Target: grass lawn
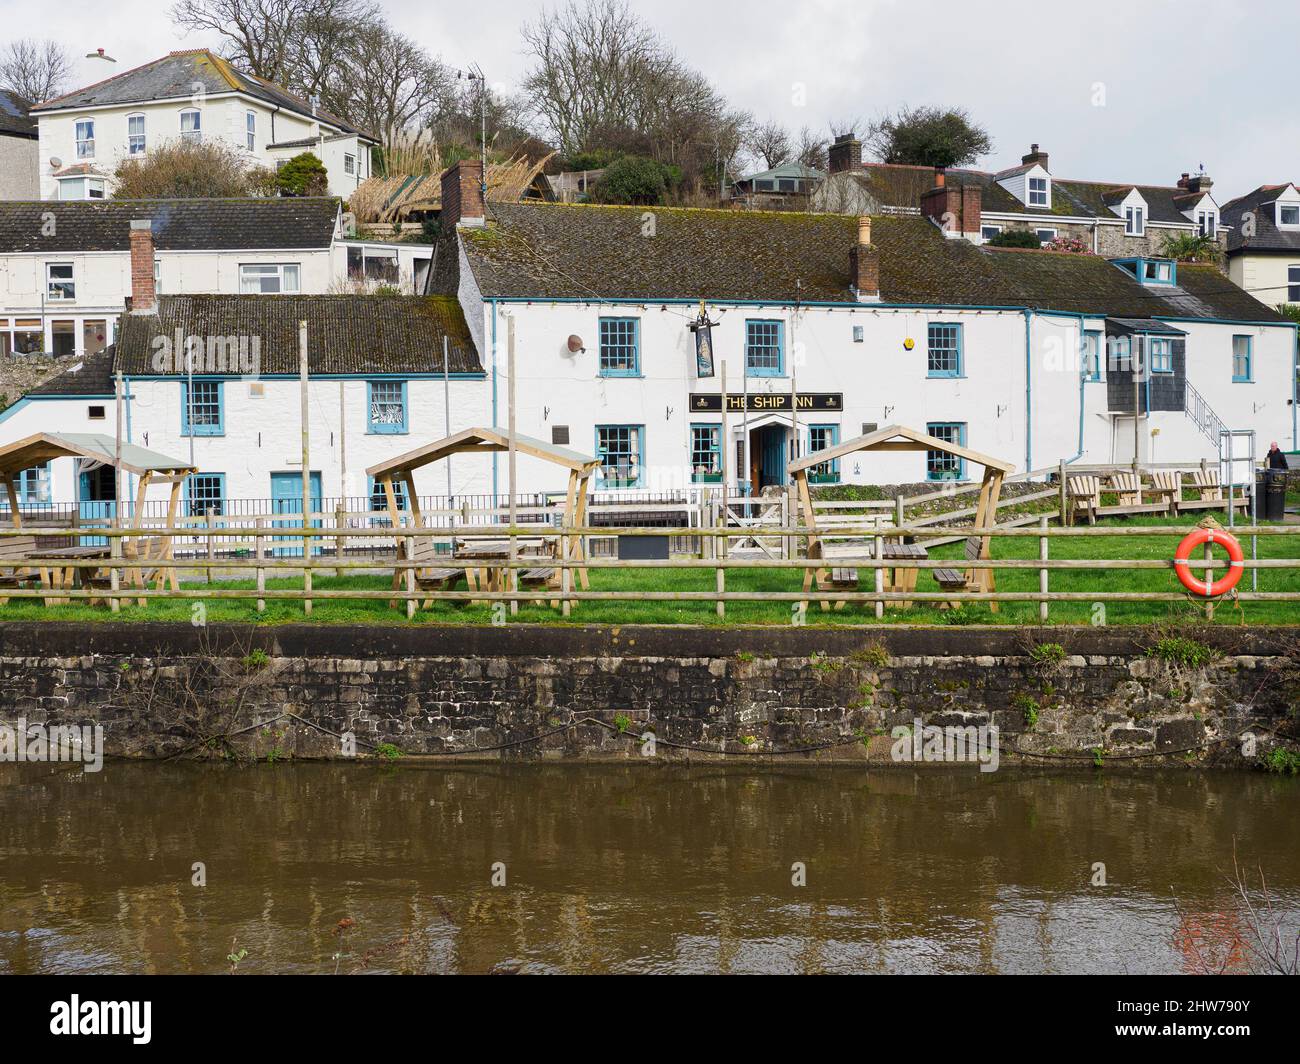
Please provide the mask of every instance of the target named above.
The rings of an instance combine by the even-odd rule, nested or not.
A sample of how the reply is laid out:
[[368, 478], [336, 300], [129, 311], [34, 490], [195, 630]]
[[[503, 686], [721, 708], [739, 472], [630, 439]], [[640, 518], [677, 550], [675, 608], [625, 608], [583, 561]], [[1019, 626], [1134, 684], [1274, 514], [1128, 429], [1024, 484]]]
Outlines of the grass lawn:
[[[1180, 536], [1128, 536], [1131, 528], [1171, 525], [1166, 517], [1146, 517], [1124, 520], [1112, 519], [1096, 527], [1113, 531], [1114, 535], [1051, 540], [1052, 558], [1102, 560], [1098, 569], [1051, 573], [1052, 591], [1085, 592], [1099, 591], [1178, 592], [1182, 588], [1172, 570], [1106, 570], [1105, 559], [1171, 559]], [[551, 608], [525, 604], [509, 623], [779, 625], [791, 623], [792, 602], [728, 602], [726, 620], [717, 619], [714, 603], [699, 601], [580, 602], [567, 622]], [[985, 604], [968, 604], [958, 611], [942, 611], [923, 601], [906, 610], [888, 608], [883, 622], [876, 621], [873, 604], [848, 605], [841, 611], [823, 612], [814, 598], [807, 612], [808, 625], [1039, 623], [1037, 602], [1003, 603], [997, 615]], [[310, 621], [323, 624], [491, 624], [491, 607], [436, 603], [408, 623], [403, 608], [390, 609], [386, 600], [316, 601]], [[116, 616], [106, 608], [75, 604], [48, 608], [39, 600], [14, 600], [0, 609], [0, 620], [190, 621], [196, 600], [152, 600], [147, 607], [125, 606]], [[591, 570], [592, 590], [643, 591], [711, 591], [716, 584], [713, 570], [627, 568]], [[265, 613], [257, 614], [255, 601], [211, 599], [202, 600], [208, 622], [297, 623], [305, 620], [301, 602], [268, 599]], [[1205, 620], [1204, 607], [1191, 602], [1106, 603], [1106, 624], [1145, 624]], [[1300, 602], [1234, 602], [1226, 598], [1215, 612], [1215, 624], [1300, 624]], [[729, 571], [728, 591], [793, 592], [801, 590], [801, 570]], [[336, 578], [317, 575], [315, 589], [388, 589], [391, 577], [363, 575]], [[1300, 564], [1294, 569], [1260, 570], [1257, 581], [1260, 592], [1300, 591]], [[1300, 536], [1258, 537], [1259, 558], [1300, 558]], [[1038, 559], [1038, 538], [994, 539], [993, 558]], [[1091, 602], [1052, 603], [1049, 624], [1091, 624]], [[998, 571], [997, 588], [1001, 591], [1038, 591], [1037, 569]], [[932, 550], [931, 558], [962, 559], [962, 543]], [[268, 589], [301, 587], [300, 579], [267, 580]], [[921, 572], [917, 591], [939, 591], [930, 574]], [[254, 582], [222, 580], [215, 586], [252, 589]], [[1173, 523], [1191, 528], [1199, 518], [1188, 516]], [[1238, 587], [1248, 592], [1252, 576], [1247, 571]], [[864, 588], [871, 582], [871, 570], [860, 571]], [[183, 584], [188, 589], [203, 590], [206, 581]], [[1250, 539], [1243, 539], [1243, 549], [1250, 558]]]

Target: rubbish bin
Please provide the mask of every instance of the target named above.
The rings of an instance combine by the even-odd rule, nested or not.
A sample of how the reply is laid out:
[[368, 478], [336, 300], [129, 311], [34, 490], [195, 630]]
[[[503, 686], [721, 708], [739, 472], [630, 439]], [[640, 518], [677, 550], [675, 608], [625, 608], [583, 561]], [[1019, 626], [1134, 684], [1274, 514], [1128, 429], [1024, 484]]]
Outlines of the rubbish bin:
[[1285, 516], [1285, 502], [1287, 479], [1287, 470], [1266, 469], [1258, 471], [1256, 481], [1257, 514], [1259, 519], [1265, 521], [1283, 521]]

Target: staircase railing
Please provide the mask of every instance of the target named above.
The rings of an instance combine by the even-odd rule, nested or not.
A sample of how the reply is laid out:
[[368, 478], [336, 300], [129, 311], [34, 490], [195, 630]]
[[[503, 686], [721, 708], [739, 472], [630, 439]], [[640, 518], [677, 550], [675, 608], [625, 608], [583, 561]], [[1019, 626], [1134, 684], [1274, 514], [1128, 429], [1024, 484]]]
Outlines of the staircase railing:
[[1185, 413], [1196, 425], [1205, 436], [1218, 447], [1221, 432], [1226, 430], [1227, 426], [1206, 400], [1189, 382], [1185, 382]]

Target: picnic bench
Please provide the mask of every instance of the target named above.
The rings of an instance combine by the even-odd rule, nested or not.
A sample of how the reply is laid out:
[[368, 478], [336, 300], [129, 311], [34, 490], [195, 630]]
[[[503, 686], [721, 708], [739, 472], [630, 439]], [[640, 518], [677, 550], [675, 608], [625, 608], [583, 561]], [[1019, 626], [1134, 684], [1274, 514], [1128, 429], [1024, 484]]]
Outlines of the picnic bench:
[[[940, 568], [932, 571], [933, 576], [942, 591], [963, 592], [980, 592], [992, 590], [992, 570], [978, 568], [964, 569], [952, 568]], [[967, 562], [989, 557], [988, 551], [982, 547], [984, 542], [978, 535], [965, 539], [964, 556]], [[960, 601], [939, 601], [938, 609], [957, 608], [961, 606]], [[998, 612], [998, 603], [990, 600], [989, 605], [992, 612]]]
[[1066, 511], [1067, 523], [1073, 524], [1078, 516], [1084, 516], [1090, 525], [1095, 525], [1101, 498], [1101, 481], [1099, 477], [1091, 475], [1076, 475], [1067, 477], [1066, 494]]
[[[1218, 468], [1199, 468], [1192, 471], [1192, 488], [1198, 492], [1198, 498], [1190, 500], [1181, 500], [1179, 504], [1180, 510], [1212, 509], [1226, 509], [1227, 503]], [[1233, 506], [1248, 509], [1250, 504], [1248, 496], [1244, 493], [1234, 496]]]
[[[819, 590], [838, 591], [858, 590], [860, 585], [859, 566], [869, 566], [874, 560], [874, 548], [871, 544], [838, 546], [822, 545], [823, 558], [841, 563], [817, 571], [817, 582]], [[885, 567], [884, 591], [894, 593], [915, 590], [918, 570], [909, 566]], [[922, 545], [887, 541], [882, 546], [882, 561], [925, 560], [929, 552]], [[909, 608], [913, 605], [910, 601], [887, 602], [888, 607]], [[842, 609], [845, 604], [842, 600], [834, 603], [835, 610]], [[828, 603], [823, 602], [823, 609], [827, 608]]]
[[4, 594], [4, 589], [16, 589], [40, 583], [40, 572], [30, 566], [29, 561], [37, 546], [36, 537], [29, 535], [0, 537], [0, 605], [6, 605], [9, 600]]
[[[29, 562], [39, 571], [41, 586], [54, 593], [44, 599], [47, 606], [66, 604], [72, 600], [56, 593], [76, 588], [108, 590], [112, 583], [106, 569], [86, 567], [68, 563], [84, 561], [108, 561], [112, 553], [109, 545], [74, 545], [54, 548], [36, 547]], [[87, 603], [93, 605], [96, 600], [91, 598]]]

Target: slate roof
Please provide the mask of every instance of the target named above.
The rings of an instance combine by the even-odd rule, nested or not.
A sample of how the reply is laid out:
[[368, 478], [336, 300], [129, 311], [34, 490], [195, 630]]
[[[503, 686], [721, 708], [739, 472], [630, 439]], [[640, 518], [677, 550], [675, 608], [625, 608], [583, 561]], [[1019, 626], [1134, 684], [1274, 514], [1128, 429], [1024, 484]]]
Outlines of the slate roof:
[[151, 218], [155, 249], [167, 251], [222, 250], [279, 250], [324, 249], [331, 247], [338, 209], [336, 201], [327, 197], [292, 198], [147, 200], [0, 201], [0, 253], [45, 252], [127, 251], [131, 220]]
[[[488, 226], [457, 231], [483, 297], [653, 300], [671, 298], [787, 302], [850, 302], [849, 250], [856, 241], [856, 218], [831, 214], [655, 208], [655, 235], [643, 235], [645, 208], [546, 204], [490, 204]], [[997, 249], [945, 238], [929, 220], [914, 215], [873, 218], [872, 239], [880, 254], [881, 293], [883, 302], [961, 306], [998, 306], [1060, 310], [1092, 315], [1202, 317], [1269, 322], [1282, 319], [1211, 266], [1178, 265], [1178, 287], [1149, 288], [1102, 257], [1035, 250]], [[435, 277], [437, 291], [455, 292], [456, 272], [449, 269]]]
[[[1120, 201], [1136, 187], [1148, 204], [1148, 221], [1193, 224], [1181, 211], [1189, 203], [1180, 201], [1189, 195], [1186, 190], [1176, 187], [1090, 182], [1051, 177], [1051, 208], [1033, 208], [1024, 204], [999, 184], [998, 180], [1032, 167], [1025, 165], [995, 174], [977, 170], [954, 168], [945, 171], [948, 184], [980, 186], [982, 212], [1021, 214], [1028, 216], [1102, 218], [1119, 221], [1110, 205]], [[919, 208], [922, 196], [934, 185], [934, 168], [896, 164], [869, 163], [854, 174], [882, 207]]]
[[[313, 116], [311, 104], [274, 83], [241, 71], [208, 49], [173, 51], [161, 58], [110, 78], [38, 104], [32, 110], [38, 114], [58, 110], [110, 105], [121, 105], [190, 97], [200, 89], [211, 94], [239, 91], [272, 105], [287, 109], [309, 118]], [[373, 135], [318, 107], [315, 114], [323, 123], [376, 140]]]
[[28, 115], [33, 104], [11, 91], [0, 89], [0, 135], [9, 135], [36, 139], [38, 135], [37, 122]]
[[308, 295], [304, 296], [226, 295], [160, 296], [157, 314], [124, 314], [119, 320], [115, 366], [128, 376], [173, 376], [184, 367], [184, 354], [161, 365], [155, 360], [155, 338], [191, 337], [256, 338], [261, 346], [257, 373], [262, 376], [299, 374], [299, 321], [308, 322], [309, 371], [314, 374], [442, 374], [442, 337], [449, 337], [449, 370], [454, 373], [482, 373], [482, 367], [458, 300], [448, 296]]
[[30, 391], [27, 395], [58, 396], [111, 397], [116, 393], [113, 381], [115, 349], [111, 346], [98, 353], [85, 357]]
[[[1278, 197], [1292, 185], [1285, 184], [1263, 186], [1224, 205], [1221, 209], [1221, 220], [1234, 228], [1228, 235], [1227, 253], [1231, 256], [1245, 251], [1291, 253], [1300, 252], [1300, 231], [1279, 230], [1276, 225], [1276, 217], [1273, 205]], [[1248, 238], [1242, 232], [1242, 223], [1247, 212], [1254, 212], [1255, 234]]]

